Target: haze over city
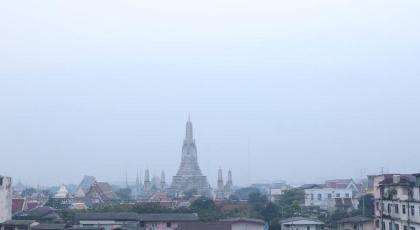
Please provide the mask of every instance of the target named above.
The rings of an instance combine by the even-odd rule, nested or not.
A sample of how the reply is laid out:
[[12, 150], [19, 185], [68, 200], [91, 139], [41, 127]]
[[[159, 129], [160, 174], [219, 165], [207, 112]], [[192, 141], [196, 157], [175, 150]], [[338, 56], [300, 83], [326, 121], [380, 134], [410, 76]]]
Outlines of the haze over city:
[[104, 181], [124, 181], [126, 173], [132, 182], [138, 170], [143, 171], [147, 168], [156, 176], [164, 169], [168, 181], [176, 174], [180, 161], [186, 121], [191, 116], [201, 169], [212, 185], [217, 183], [217, 169], [232, 170], [235, 185], [246, 185], [259, 181], [285, 180], [293, 184], [324, 181], [332, 176], [336, 178], [361, 178], [382, 172], [417, 173], [420, 147], [420, 73], [419, 68], [420, 44], [419, 1], [328, 1], [314, 0], [292, 1], [224, 1], [220, 0], [201, 2], [189, 0], [173, 1], [76, 1], [45, 1], [3, 2], [0, 11], [0, 137], [1, 173], [30, 185], [56, 185], [62, 183], [78, 184], [84, 175], [93, 175]]

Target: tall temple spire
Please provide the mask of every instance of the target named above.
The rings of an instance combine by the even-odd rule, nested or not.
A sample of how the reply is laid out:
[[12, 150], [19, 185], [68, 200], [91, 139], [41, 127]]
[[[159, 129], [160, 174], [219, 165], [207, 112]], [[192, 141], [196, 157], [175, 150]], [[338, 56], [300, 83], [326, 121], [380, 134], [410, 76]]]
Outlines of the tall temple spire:
[[189, 140], [193, 140], [193, 128], [192, 123], [190, 119], [190, 115], [188, 118], [188, 120], [186, 126], [186, 135], [185, 139], [186, 141]]
[[207, 180], [206, 176], [203, 176], [200, 168], [198, 162], [197, 153], [197, 149], [193, 135], [193, 126], [190, 117], [188, 117], [188, 121], [186, 122], [185, 137], [182, 148], [182, 152], [180, 165], [177, 174], [173, 177], [171, 185], [168, 190], [168, 195], [176, 197], [181, 197], [186, 191], [196, 190], [198, 194], [203, 196], [212, 197], [211, 190]]

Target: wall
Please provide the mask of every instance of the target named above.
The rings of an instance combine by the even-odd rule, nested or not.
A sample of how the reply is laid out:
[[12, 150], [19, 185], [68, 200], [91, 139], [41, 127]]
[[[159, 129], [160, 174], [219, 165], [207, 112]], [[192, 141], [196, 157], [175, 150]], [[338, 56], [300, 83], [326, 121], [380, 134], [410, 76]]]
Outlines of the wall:
[[10, 177], [6, 177], [0, 176], [0, 223], [11, 219], [12, 215], [12, 180]]
[[264, 230], [264, 226], [263, 224], [249, 223], [233, 223], [231, 229], [234, 230]]

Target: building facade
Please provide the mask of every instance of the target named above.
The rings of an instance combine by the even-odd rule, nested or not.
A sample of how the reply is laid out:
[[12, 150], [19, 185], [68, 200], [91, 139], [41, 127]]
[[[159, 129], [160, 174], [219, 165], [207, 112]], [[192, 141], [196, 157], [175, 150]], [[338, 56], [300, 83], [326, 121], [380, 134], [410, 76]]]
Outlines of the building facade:
[[359, 199], [362, 194], [362, 190], [359, 185], [355, 183], [352, 179], [345, 179], [343, 180], [330, 180], [321, 185], [314, 185], [311, 187], [305, 189], [305, 206], [319, 206], [322, 210], [332, 211], [338, 209], [342, 209], [346, 210], [358, 208]]
[[0, 175], [0, 223], [10, 220], [11, 220], [12, 214], [12, 181], [11, 177], [5, 177]]
[[373, 192], [375, 200], [375, 230], [420, 230], [420, 174], [407, 175], [395, 174], [386, 174], [377, 176], [374, 179], [374, 190]]

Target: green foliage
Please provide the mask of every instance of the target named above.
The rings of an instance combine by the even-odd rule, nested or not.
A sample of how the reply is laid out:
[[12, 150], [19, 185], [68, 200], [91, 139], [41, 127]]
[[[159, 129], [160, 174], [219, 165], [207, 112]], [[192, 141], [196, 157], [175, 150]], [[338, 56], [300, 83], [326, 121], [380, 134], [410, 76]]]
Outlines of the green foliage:
[[24, 197], [29, 197], [33, 195], [36, 191], [36, 189], [34, 188], [28, 188], [24, 190], [23, 190], [21, 194], [23, 198]]
[[358, 210], [360, 215], [363, 215], [367, 217], [373, 217], [374, 213], [374, 198], [372, 194], [366, 194], [359, 199], [359, 203]]
[[130, 200], [131, 196], [131, 189], [129, 188], [120, 188], [122, 189], [118, 189], [116, 192], [117, 195], [120, 199], [128, 202]]
[[304, 202], [304, 191], [301, 189], [290, 189], [292, 190], [287, 190], [281, 195], [279, 197], [277, 204], [280, 208], [280, 214], [282, 218], [288, 218], [293, 216], [300, 215], [302, 212], [301, 206]]
[[257, 188], [253, 187], [244, 187], [246, 188], [241, 188], [235, 191], [234, 195], [240, 200], [246, 200], [248, 199], [250, 194], [253, 193], [259, 193], [259, 190]]
[[191, 204], [190, 208], [193, 212], [197, 212], [201, 221], [215, 221], [222, 218], [223, 216], [222, 212], [216, 206], [213, 200], [210, 199], [205, 197], [201, 197], [197, 199]]

